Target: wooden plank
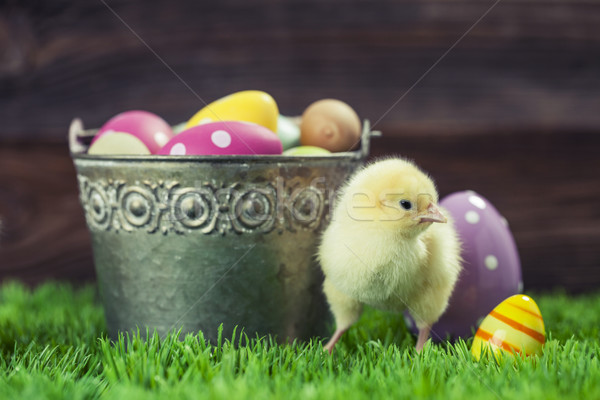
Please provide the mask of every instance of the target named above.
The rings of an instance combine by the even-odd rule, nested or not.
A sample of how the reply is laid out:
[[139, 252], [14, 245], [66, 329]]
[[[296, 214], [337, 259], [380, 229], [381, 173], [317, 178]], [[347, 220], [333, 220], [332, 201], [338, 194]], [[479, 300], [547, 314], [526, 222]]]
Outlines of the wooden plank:
[[[146, 109], [162, 115], [173, 124], [187, 119], [205, 103], [235, 91], [250, 88], [262, 89], [273, 94], [285, 114], [299, 114], [310, 102], [323, 97], [338, 97], [353, 105], [362, 117], [385, 124], [432, 132], [467, 129], [485, 133], [489, 128], [500, 127], [511, 130], [528, 128], [599, 129], [600, 77], [600, 3], [591, 1], [503, 0], [393, 109], [389, 109], [472, 25], [494, 2], [488, 1], [377, 0], [317, 1], [237, 0], [214, 2], [150, 0], [146, 1], [111, 0], [106, 3], [152, 48], [152, 52], [100, 1], [77, 2], [58, 0], [51, 2], [5, 2], [0, 5], [0, 83], [0, 137], [16, 139], [63, 138], [66, 125], [77, 115], [90, 126], [99, 126], [111, 116], [126, 109]], [[151, 52], [161, 55], [168, 68]]]
[[[597, 150], [600, 146], [600, 135], [584, 132], [516, 132], [492, 131], [485, 134], [439, 135], [394, 131], [389, 127], [384, 130], [384, 137], [373, 141], [373, 157], [395, 154], [414, 159], [435, 178], [442, 196], [458, 190], [472, 189], [489, 199], [508, 220], [520, 252], [526, 289], [545, 289], [561, 286], [570, 292], [584, 292], [600, 288], [600, 222]], [[64, 279], [79, 282], [93, 279], [94, 275], [89, 236], [78, 200], [75, 172], [64, 144], [11, 144], [0, 144], [0, 215], [4, 220], [3, 232], [0, 236], [0, 280], [19, 279], [34, 285], [46, 279]]]
[[0, 145], [0, 217], [3, 221], [0, 236], [0, 275], [2, 280], [19, 279], [29, 284], [36, 284], [48, 279], [65, 280], [76, 282], [94, 280], [94, 275], [89, 236], [79, 202], [74, 168], [70, 159], [66, 144], [58, 145], [45, 144], [41, 145], [28, 145]]
[[169, 65], [165, 66], [100, 2], [55, 2], [3, 2], [0, 7], [0, 214], [4, 219], [0, 242], [0, 275], [3, 279], [18, 278], [32, 284], [51, 278], [78, 281], [94, 279], [89, 238], [78, 201], [75, 174], [64, 143], [52, 145], [48, 141], [63, 141], [70, 119], [80, 115], [89, 127], [96, 127], [118, 112], [135, 108], [153, 110], [173, 124], [186, 119], [206, 102], [234, 91], [250, 88], [266, 90], [275, 96], [283, 113], [298, 114], [314, 99], [333, 96], [348, 102], [386, 134], [374, 144], [373, 155], [396, 153], [412, 157], [436, 178], [442, 194], [470, 187], [490, 199], [509, 220], [521, 253], [526, 287], [547, 288], [559, 285], [573, 292], [597, 289], [600, 283], [599, 221], [597, 176], [600, 121], [600, 57], [600, 3], [591, 1], [503, 0], [405, 97], [405, 93], [493, 3], [478, 1], [418, 0], [242, 1], [200, 2], [188, 0], [107, 1], [117, 14]]

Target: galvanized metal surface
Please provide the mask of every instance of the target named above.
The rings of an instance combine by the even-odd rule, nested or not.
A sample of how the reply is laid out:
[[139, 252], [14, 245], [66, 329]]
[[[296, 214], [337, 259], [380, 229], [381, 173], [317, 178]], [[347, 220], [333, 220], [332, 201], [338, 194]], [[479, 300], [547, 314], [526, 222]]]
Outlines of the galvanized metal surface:
[[74, 122], [70, 134], [70, 144], [79, 183], [81, 201], [92, 238], [95, 266], [110, 335], [115, 338], [119, 331], [156, 329], [160, 335], [181, 328], [183, 333], [201, 331], [209, 340], [216, 340], [218, 326], [223, 323], [225, 336], [229, 336], [236, 324], [251, 336], [272, 334], [283, 340], [327, 335], [328, 311], [321, 290], [322, 277], [315, 255], [319, 233], [327, 224], [336, 189], [366, 159], [371, 132], [366, 121], [361, 150], [327, 157], [237, 156], [124, 156], [114, 157], [85, 155], [86, 141], [94, 131], [83, 131], [80, 122]]

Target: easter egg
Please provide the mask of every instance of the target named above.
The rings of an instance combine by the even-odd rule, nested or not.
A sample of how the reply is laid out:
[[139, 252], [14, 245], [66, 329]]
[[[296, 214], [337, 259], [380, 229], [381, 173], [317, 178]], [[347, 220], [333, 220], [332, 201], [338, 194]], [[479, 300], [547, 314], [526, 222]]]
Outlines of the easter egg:
[[117, 132], [111, 132], [103, 135], [92, 143], [88, 150], [88, 154], [93, 155], [150, 155], [151, 153], [147, 146], [139, 139], [135, 136], [127, 133]]
[[471, 348], [471, 353], [479, 361], [483, 350], [487, 347], [497, 357], [505, 354], [512, 356], [514, 352], [529, 356], [533, 354], [541, 355], [543, 346], [545, 342], [545, 331], [543, 319], [540, 311], [534, 300], [526, 295], [518, 294], [508, 298], [495, 307], [483, 320], [476, 333]]
[[[124, 139], [122, 135], [112, 136], [115, 132], [131, 135], [138, 139], [142, 142], [151, 154], [156, 154], [174, 135], [170, 126], [160, 117], [152, 113], [145, 111], [134, 110], [121, 113], [112, 118], [103, 125], [93, 139], [90, 147], [89, 154], [143, 154], [138, 152], [128, 152], [138, 150], [137, 146], [132, 146], [133, 140]], [[111, 139], [104, 139], [101, 147], [95, 143], [106, 135], [111, 135]]]
[[247, 90], [231, 94], [215, 101], [200, 110], [187, 122], [186, 127], [187, 128], [211, 122], [228, 121], [244, 121], [254, 123], [262, 126], [276, 133], [279, 113], [275, 100], [268, 94], [262, 91], [252, 90]]
[[[479, 323], [493, 307], [506, 298], [522, 291], [521, 265], [516, 245], [506, 220], [488, 200], [473, 191], [462, 191], [448, 195], [440, 201], [440, 205], [447, 210], [452, 219], [462, 244], [463, 269], [452, 294], [447, 309], [432, 329], [432, 339], [438, 341], [446, 339], [448, 335], [452, 339], [471, 337]], [[408, 319], [407, 324], [413, 324], [412, 320]]]
[[304, 112], [302, 116], [301, 127], [301, 144], [307, 146], [315, 146], [324, 148], [332, 152], [345, 152], [354, 149], [360, 142], [361, 123], [359, 118], [355, 111], [347, 104], [341, 101], [333, 99], [323, 99], [311, 104]]
[[300, 146], [300, 121], [301, 117], [290, 117], [279, 115], [277, 129], [277, 133], [283, 145], [283, 149], [286, 150], [295, 147]]
[[178, 134], [160, 150], [159, 155], [237, 155], [272, 154], [282, 154], [281, 142], [275, 133], [263, 126], [252, 123], [237, 121], [224, 121], [204, 124], [192, 127]]
[[283, 155], [290, 156], [319, 156], [328, 155], [332, 153], [325, 149], [319, 147], [313, 146], [299, 146], [287, 150], [283, 152]]

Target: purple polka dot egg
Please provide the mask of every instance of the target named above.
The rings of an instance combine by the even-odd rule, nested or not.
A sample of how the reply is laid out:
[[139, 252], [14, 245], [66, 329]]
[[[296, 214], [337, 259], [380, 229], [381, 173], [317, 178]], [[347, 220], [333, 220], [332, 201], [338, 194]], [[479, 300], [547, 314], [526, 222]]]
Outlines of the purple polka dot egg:
[[253, 155], [282, 154], [282, 145], [280, 140], [274, 132], [258, 124], [241, 121], [219, 121], [196, 126], [185, 130], [172, 138], [161, 150], [158, 154], [163, 155]]
[[[506, 298], [522, 291], [522, 283], [520, 259], [514, 239], [506, 220], [487, 199], [473, 191], [462, 191], [448, 195], [440, 201], [440, 205], [445, 208], [452, 218], [462, 243], [463, 270], [452, 295], [447, 309], [440, 319], [432, 328], [432, 336], [434, 340], [442, 340], [449, 336], [453, 339], [460, 337], [466, 339], [472, 335], [472, 329], [476, 329], [479, 323], [495, 306]], [[412, 319], [407, 317], [407, 323], [412, 326]]]
[[88, 154], [135, 154], [139, 155], [150, 154], [157, 154], [160, 150], [174, 135], [173, 131], [166, 121], [157, 115], [150, 112], [138, 110], [134, 110], [121, 113], [113, 117], [109, 120], [99, 129], [91, 143]]

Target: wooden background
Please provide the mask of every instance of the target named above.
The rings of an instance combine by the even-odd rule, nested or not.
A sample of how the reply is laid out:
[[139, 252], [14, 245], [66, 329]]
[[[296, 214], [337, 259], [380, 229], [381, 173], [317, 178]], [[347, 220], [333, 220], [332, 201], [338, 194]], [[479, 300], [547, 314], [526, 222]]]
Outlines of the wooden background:
[[361, 117], [370, 119], [385, 135], [374, 143], [373, 155], [399, 154], [413, 158], [435, 177], [442, 195], [469, 188], [487, 197], [508, 219], [520, 251], [526, 289], [545, 289], [560, 286], [573, 293], [600, 289], [600, 160], [600, 2], [557, 0], [484, 1], [422, 0], [201, 1], [51, 0], [45, 1], [3, 1], [0, 7], [0, 279], [20, 279], [33, 285], [49, 278], [84, 282], [94, 278], [89, 237], [78, 201], [75, 175], [65, 142], [69, 121], [78, 115], [90, 127], [98, 127], [114, 114], [129, 109], [145, 109], [157, 113], [174, 124], [185, 120], [206, 103], [234, 91], [257, 88], [273, 94], [283, 114], [299, 114], [310, 102], [325, 97], [339, 98], [353, 105]]

